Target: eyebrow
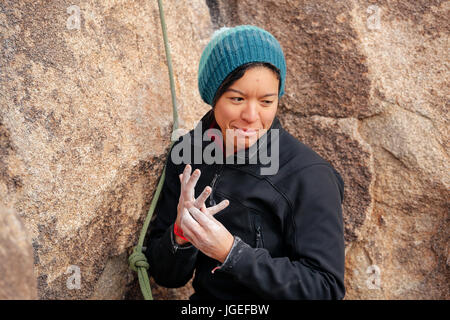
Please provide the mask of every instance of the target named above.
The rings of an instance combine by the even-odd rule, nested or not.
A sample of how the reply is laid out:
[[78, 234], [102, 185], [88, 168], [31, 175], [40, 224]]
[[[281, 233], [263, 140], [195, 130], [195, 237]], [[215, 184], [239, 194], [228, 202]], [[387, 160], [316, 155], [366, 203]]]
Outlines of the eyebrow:
[[[230, 88], [228, 88], [225, 92], [231, 91], [236, 92], [244, 96], [246, 96], [246, 94], [236, 89]], [[270, 93], [266, 94], [259, 98], [262, 98], [270, 96], [277, 95], [276, 93]]]

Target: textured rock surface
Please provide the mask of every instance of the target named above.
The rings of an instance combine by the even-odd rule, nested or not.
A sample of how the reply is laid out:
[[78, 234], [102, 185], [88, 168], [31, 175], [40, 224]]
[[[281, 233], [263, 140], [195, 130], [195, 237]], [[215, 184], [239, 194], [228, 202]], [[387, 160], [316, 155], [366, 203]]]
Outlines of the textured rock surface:
[[30, 239], [24, 226], [13, 210], [0, 205], [0, 296], [0, 300], [11, 299], [27, 300], [37, 298], [37, 286], [36, 277], [33, 271], [33, 252]]
[[[183, 1], [167, 0], [164, 4], [173, 60], [182, 126], [188, 130], [209, 108], [200, 99], [197, 88], [197, 67], [201, 52], [213, 30], [225, 25], [254, 24], [269, 30], [279, 39], [287, 57], [286, 95], [281, 100], [279, 115], [286, 129], [331, 162], [341, 173], [346, 183], [344, 210], [346, 245], [346, 273], [347, 299], [449, 299], [450, 258], [448, 214], [449, 210], [449, 70], [449, 1], [434, 0], [376, 1], [351, 0]], [[164, 160], [171, 126], [171, 99], [157, 3], [149, 1], [78, 1], [74, 10], [64, 1], [7, 1], [0, 2], [0, 204], [15, 210], [27, 229], [34, 251], [34, 269], [38, 284], [38, 297], [45, 299], [119, 299], [140, 297], [135, 277], [127, 267], [127, 254], [136, 241]], [[189, 285], [181, 289], [164, 289], [153, 285], [154, 298], [187, 298], [192, 290]], [[81, 289], [69, 289], [70, 266], [77, 266], [81, 274]]]
[[[0, 201], [17, 210], [32, 237], [39, 297], [45, 299], [94, 298], [123, 298], [135, 283], [133, 273], [127, 269], [127, 252], [136, 242], [143, 219], [147, 212], [169, 143], [172, 116], [169, 83], [157, 1], [76, 1], [77, 8], [64, 1], [2, 1], [0, 5], [0, 40], [1, 46], [0, 111], [1, 149], [0, 156]], [[207, 5], [201, 2], [164, 1], [168, 31], [170, 38], [180, 111], [184, 126], [190, 128], [208, 109], [197, 94], [196, 71], [202, 48], [212, 29]], [[71, 266], [79, 267], [81, 279], [79, 290], [66, 284], [73, 274]]]
[[286, 96], [281, 99], [280, 119], [288, 130], [331, 162], [342, 174], [346, 183], [344, 210], [346, 245], [346, 273], [347, 299], [449, 299], [450, 260], [448, 242], [449, 182], [449, 70], [449, 26], [446, 22], [450, 8], [450, 1], [212, 1], [207, 1], [216, 27], [225, 25], [254, 24], [267, 29], [280, 39], [287, 58]]

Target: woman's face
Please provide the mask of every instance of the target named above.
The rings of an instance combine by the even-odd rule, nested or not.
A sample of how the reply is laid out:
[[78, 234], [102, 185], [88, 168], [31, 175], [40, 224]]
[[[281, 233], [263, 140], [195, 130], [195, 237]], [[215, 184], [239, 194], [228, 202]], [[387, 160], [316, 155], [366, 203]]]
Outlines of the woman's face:
[[254, 144], [271, 126], [277, 111], [278, 101], [278, 93], [279, 81], [273, 71], [265, 67], [254, 67], [246, 71], [243, 76], [231, 85], [222, 95], [218, 100], [214, 108], [214, 112], [215, 118], [222, 132], [224, 139], [227, 143], [227, 151], [232, 146], [235, 152], [243, 148], [247, 148]]

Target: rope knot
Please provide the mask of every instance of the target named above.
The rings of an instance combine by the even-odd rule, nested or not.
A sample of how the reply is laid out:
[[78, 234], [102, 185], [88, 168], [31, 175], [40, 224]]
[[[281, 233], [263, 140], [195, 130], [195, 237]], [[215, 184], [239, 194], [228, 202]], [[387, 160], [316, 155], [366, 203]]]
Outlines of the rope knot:
[[138, 271], [138, 268], [145, 268], [147, 271], [149, 268], [149, 264], [146, 257], [142, 252], [141, 249], [143, 248], [134, 247], [133, 252], [129, 257], [128, 259], [129, 265], [132, 270], [136, 272]]

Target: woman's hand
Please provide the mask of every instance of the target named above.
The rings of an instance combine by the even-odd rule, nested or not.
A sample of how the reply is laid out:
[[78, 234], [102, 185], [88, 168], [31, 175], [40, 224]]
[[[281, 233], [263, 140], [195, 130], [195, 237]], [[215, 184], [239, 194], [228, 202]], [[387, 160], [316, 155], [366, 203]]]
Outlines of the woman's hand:
[[[186, 203], [190, 203], [195, 207], [203, 212], [212, 216], [214, 214], [222, 210], [227, 207], [229, 203], [227, 199], [214, 206], [206, 208], [205, 201], [209, 196], [211, 192], [211, 187], [207, 186], [199, 196], [197, 199], [194, 198], [195, 194], [195, 187], [201, 173], [197, 168], [191, 175], [192, 167], [188, 164], [185, 168], [182, 174], [179, 175], [180, 180], [181, 188], [180, 196], [177, 208], [177, 213], [176, 224], [182, 228], [181, 223], [182, 218], [185, 214], [189, 215], [186, 205]], [[188, 242], [176, 235], [174, 240], [181, 245]]]
[[[195, 207], [193, 202], [188, 201], [184, 204], [186, 209], [187, 207], [188, 213], [184, 212], [181, 221], [181, 227], [185, 235], [195, 247], [201, 251], [206, 255], [223, 263], [232, 247], [234, 240], [233, 235], [218, 221], [210, 214], [206, 211], [202, 211]], [[228, 200], [223, 200], [227, 202], [225, 206], [228, 206]]]

